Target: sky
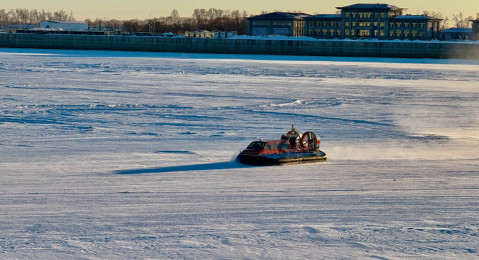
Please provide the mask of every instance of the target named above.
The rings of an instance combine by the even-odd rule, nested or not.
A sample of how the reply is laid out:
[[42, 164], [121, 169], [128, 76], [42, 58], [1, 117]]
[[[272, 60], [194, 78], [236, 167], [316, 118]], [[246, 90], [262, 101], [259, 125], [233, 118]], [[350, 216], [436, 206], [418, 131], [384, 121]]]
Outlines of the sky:
[[472, 16], [475, 18], [479, 11], [479, 1], [475, 0], [394, 0], [386, 1], [342, 0], [325, 1], [315, 0], [297, 0], [293, 1], [273, 0], [245, 0], [241, 1], [235, 0], [125, 0], [85, 0], [81, 1], [57, 0], [0, 0], [0, 9], [5, 9], [7, 10], [19, 8], [35, 9], [49, 11], [65, 10], [68, 13], [73, 12], [74, 16], [77, 20], [93, 19], [97, 18], [106, 19], [118, 19], [122, 20], [131, 19], [143, 19], [156, 17], [169, 16], [174, 8], [178, 10], [181, 17], [191, 17], [193, 13], [194, 9], [205, 9], [214, 8], [226, 10], [232, 10], [247, 11], [248, 15], [259, 14], [263, 11], [300, 11], [311, 14], [324, 13], [334, 13], [337, 11], [336, 7], [359, 3], [387, 3], [403, 8], [408, 8], [404, 13], [419, 14], [424, 10], [440, 12], [451, 19], [453, 15], [461, 12], [466, 16]]

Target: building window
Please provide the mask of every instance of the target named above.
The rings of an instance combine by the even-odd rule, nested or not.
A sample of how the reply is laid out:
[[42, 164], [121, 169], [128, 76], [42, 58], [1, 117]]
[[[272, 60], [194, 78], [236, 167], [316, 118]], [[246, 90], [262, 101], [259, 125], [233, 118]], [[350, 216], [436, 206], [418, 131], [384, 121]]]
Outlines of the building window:
[[315, 35], [320, 35], [320, 29], [315, 29]]
[[332, 22], [330, 22], [330, 27], [334, 27], [335, 26], [335, 22], [330, 21]]
[[409, 30], [405, 30], [404, 33], [404, 37], [407, 38], [409, 37]]
[[412, 32], [411, 33], [413, 38], [416, 38], [417, 36], [417, 31], [416, 30], [412, 30]]
[[385, 36], [385, 31], [384, 30], [380, 30], [380, 36], [383, 37]]
[[352, 22], [352, 26], [355, 27], [356, 26], [356, 22]]
[[356, 18], [357, 14], [356, 12], [352, 12], [351, 15], [352, 13], [352, 17], [353, 19]]
[[327, 22], [322, 22], [323, 27], [327, 27]]
[[397, 38], [401, 37], [401, 30], [396, 30], [396, 37], [399, 37]]
[[410, 23], [409, 22], [405, 22], [404, 25], [405, 28], [409, 28]]
[[384, 13], [381, 13], [381, 18], [384, 19], [386, 18], [386, 13], [382, 12]]
[[383, 28], [385, 27], [385, 23], [384, 22], [380, 22], [380, 27]]
[[397, 28], [400, 28], [401, 27], [401, 23], [399, 22], [397, 22], [396, 25]]
[[392, 31], [389, 31], [389, 37], [392, 38], [394, 34], [394, 31], [390, 30]]
[[350, 17], [350, 13], [349, 12], [345, 12], [345, 18], [349, 18]]
[[370, 31], [368, 30], [359, 30], [359, 37], [369, 37], [370, 35]]
[[322, 29], [322, 32], [323, 36], [326, 36], [328, 31], [326, 30], [328, 29]]
[[425, 28], [425, 24], [423, 23], [421, 23], [419, 24], [421, 29], [424, 29]]
[[348, 36], [350, 35], [350, 30], [348, 29], [345, 30], [345, 35]]
[[345, 22], [345, 27], [349, 27], [350, 25], [350, 23], [349, 22]]
[[417, 23], [412, 23], [412, 27], [415, 28], [417, 28]]
[[389, 27], [392, 27], [390, 28], [394, 27], [394, 23], [392, 22], [390, 22]]
[[424, 32], [419, 32], [419, 38], [423, 38], [424, 36]]

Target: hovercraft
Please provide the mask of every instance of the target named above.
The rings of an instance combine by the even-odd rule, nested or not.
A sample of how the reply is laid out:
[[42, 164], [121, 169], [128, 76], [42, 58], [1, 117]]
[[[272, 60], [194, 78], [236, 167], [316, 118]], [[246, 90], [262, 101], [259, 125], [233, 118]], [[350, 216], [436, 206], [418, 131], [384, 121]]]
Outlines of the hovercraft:
[[261, 140], [251, 142], [237, 157], [236, 160], [243, 164], [254, 165], [278, 165], [290, 163], [298, 163], [322, 161], [326, 160], [327, 158], [326, 154], [319, 149], [320, 141], [320, 136], [312, 132], [306, 132], [302, 134], [296, 131], [293, 124], [291, 131], [286, 134], [282, 135], [280, 140], [269, 140], [265, 141]]

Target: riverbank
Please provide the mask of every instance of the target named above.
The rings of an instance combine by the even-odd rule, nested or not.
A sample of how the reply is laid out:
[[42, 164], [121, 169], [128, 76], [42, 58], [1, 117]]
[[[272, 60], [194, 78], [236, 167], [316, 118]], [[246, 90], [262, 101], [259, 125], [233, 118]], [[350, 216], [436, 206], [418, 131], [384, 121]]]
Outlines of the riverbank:
[[479, 59], [479, 45], [474, 42], [403, 41], [355, 40], [322, 40], [310, 39], [246, 38], [224, 39], [192, 38], [178, 37], [115, 36], [111, 35], [73, 35], [4, 33], [0, 35], [0, 47], [13, 48], [75, 49], [90, 50], [146, 51], [151, 52], [178, 52], [201, 53], [239, 54], [301, 55], [306, 56], [332, 56], [365, 57], [405, 58], [461, 59]]

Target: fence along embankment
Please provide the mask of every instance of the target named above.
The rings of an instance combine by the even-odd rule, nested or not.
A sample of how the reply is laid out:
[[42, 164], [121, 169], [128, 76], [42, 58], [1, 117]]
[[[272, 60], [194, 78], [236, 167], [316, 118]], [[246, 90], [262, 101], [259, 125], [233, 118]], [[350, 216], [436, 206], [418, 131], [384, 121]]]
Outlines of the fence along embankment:
[[247, 54], [295, 55], [314, 56], [380, 57], [405, 58], [464, 59], [479, 59], [479, 44], [472, 42], [452, 42], [400, 41], [374, 41], [362, 40], [358, 41], [344, 40], [303, 40], [293, 39], [289, 40], [247, 39], [218, 39], [169, 37], [129, 36], [88, 35], [34, 34], [9, 33], [0, 33], [0, 47], [11, 48], [77, 49], [90, 50], [146, 51], [151, 52], [173, 52]]

